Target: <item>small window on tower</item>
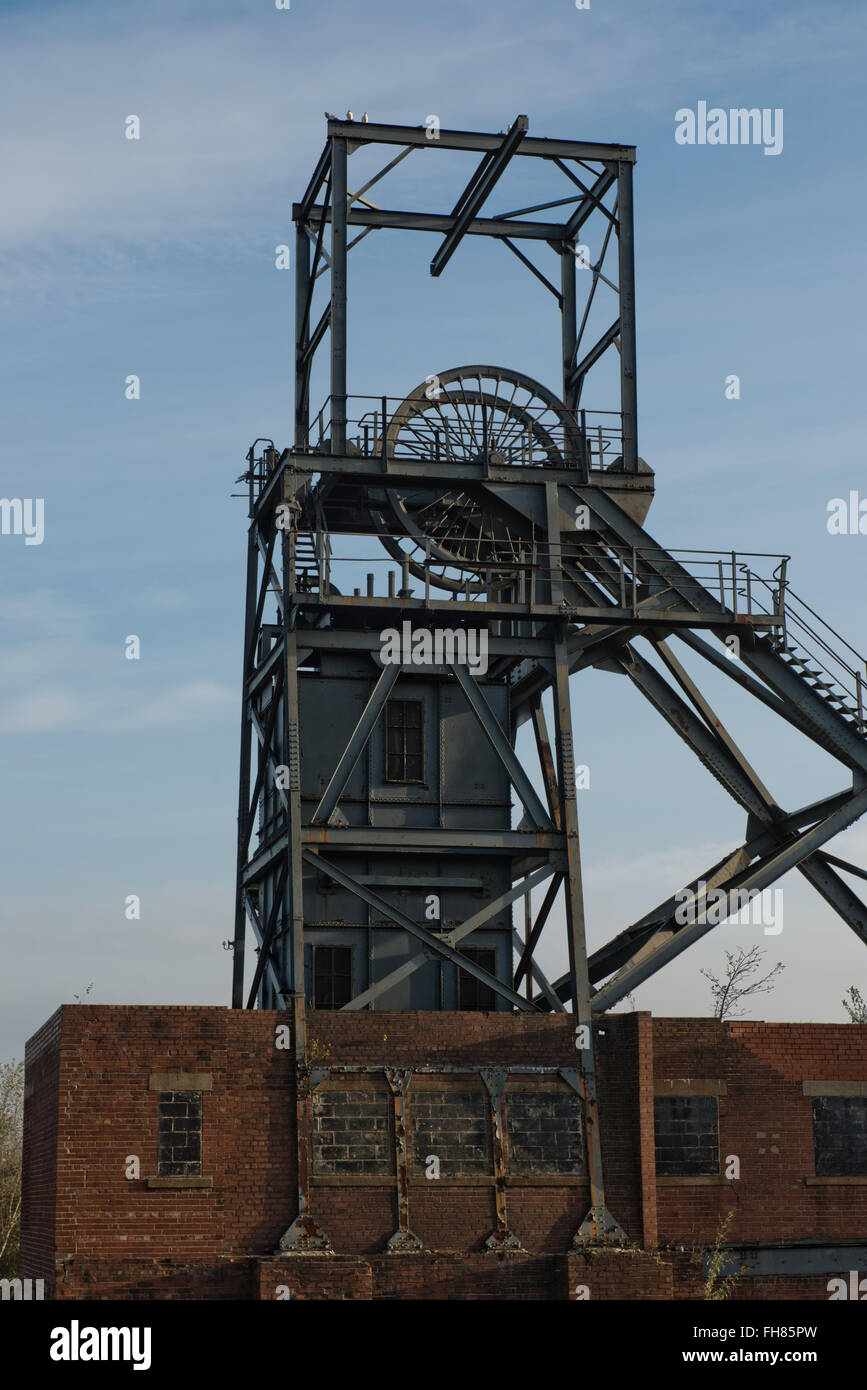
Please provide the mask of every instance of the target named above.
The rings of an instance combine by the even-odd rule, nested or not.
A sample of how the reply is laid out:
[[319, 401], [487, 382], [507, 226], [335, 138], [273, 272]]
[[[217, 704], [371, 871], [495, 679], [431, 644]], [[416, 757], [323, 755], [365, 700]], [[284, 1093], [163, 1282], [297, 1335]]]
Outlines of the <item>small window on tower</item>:
[[423, 750], [423, 700], [389, 700], [386, 705], [385, 718], [386, 739], [385, 760], [385, 777], [387, 781], [405, 783], [424, 783]]
[[340, 1009], [352, 998], [352, 952], [350, 947], [330, 946], [313, 946], [313, 1007], [317, 1009]]
[[[494, 990], [463, 970], [458, 970], [458, 990], [459, 1002], [458, 1006], [461, 1011], [494, 1011], [497, 1007], [497, 997]], [[459, 953], [491, 974], [496, 974], [496, 953], [494, 948], [468, 948], [464, 949]]]

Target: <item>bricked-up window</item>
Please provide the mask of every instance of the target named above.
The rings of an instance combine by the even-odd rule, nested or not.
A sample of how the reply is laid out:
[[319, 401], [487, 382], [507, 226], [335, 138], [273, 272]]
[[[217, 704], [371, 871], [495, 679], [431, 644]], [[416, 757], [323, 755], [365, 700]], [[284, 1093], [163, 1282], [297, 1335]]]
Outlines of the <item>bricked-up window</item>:
[[380, 1088], [339, 1089], [335, 1087], [319, 1086], [313, 1092], [313, 1171], [315, 1176], [344, 1175], [367, 1176], [390, 1176], [393, 1172], [393, 1149], [390, 1137], [389, 1118], [393, 1105], [390, 1091]]
[[822, 1096], [813, 1098], [813, 1110], [815, 1175], [827, 1177], [854, 1177], [867, 1176], [867, 1097]]
[[330, 946], [313, 946], [313, 1006], [317, 1009], [340, 1009], [352, 998], [352, 952], [350, 947]]
[[400, 700], [388, 699], [385, 713], [386, 755], [385, 777], [387, 781], [403, 783], [424, 783], [423, 718], [423, 702], [419, 700]]
[[158, 1125], [158, 1177], [188, 1177], [201, 1175], [202, 1111], [202, 1091], [160, 1091], [158, 1095], [159, 1116]]
[[[458, 989], [459, 1001], [458, 1006], [461, 1011], [492, 1011], [497, 1009], [497, 996], [493, 989], [462, 970], [458, 970]], [[496, 951], [492, 948], [474, 948], [466, 947], [459, 953], [492, 974], [496, 973]]]
[[440, 1089], [418, 1084], [417, 1078], [410, 1089], [409, 1099], [412, 1163], [416, 1175], [424, 1174], [428, 1156], [435, 1155], [439, 1160], [441, 1174], [445, 1177], [461, 1175], [488, 1175], [491, 1170], [488, 1134], [488, 1100], [486, 1091], [457, 1085]]
[[506, 1094], [506, 1110], [509, 1141], [509, 1164], [512, 1172], [521, 1174], [554, 1173], [582, 1175], [586, 1172], [585, 1165], [581, 1103], [575, 1092], [564, 1088], [556, 1091], [537, 1086], [533, 1088], [515, 1088], [510, 1084]]
[[718, 1102], [716, 1096], [688, 1095], [654, 1097], [655, 1126], [656, 1164], [657, 1177], [693, 1176], [719, 1174]]

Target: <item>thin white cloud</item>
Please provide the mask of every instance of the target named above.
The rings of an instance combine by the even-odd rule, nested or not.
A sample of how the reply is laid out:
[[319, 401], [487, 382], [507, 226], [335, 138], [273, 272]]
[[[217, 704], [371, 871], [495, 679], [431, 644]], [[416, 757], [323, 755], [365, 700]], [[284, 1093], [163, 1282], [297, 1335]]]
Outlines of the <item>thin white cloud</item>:
[[[460, 41], [428, 43], [419, 72], [419, 42], [430, 32], [431, 12], [395, 7], [397, 25], [385, 6], [353, 14], [347, 4], [273, 15], [273, 30], [244, 16], [163, 13], [161, 22], [134, 6], [99, 28], [39, 21], [8, 24], [0, 115], [11, 138], [4, 152], [4, 212], [0, 242], [8, 251], [28, 245], [47, 267], [71, 246], [82, 246], [108, 269], [120, 245], [185, 245], [200, 250], [213, 238], [237, 237], [273, 195], [284, 203], [302, 185], [325, 134], [323, 109], [370, 108], [374, 118], [422, 123], [432, 100], [445, 125], [477, 120], [484, 128], [511, 118], [516, 97], [535, 123], [561, 121], [564, 107], [584, 126], [615, 99], [621, 112], [666, 110], [673, 92], [774, 105], [773, 88], [793, 73], [806, 82], [832, 64], [839, 85], [856, 78], [862, 44], [848, 8], [833, 3], [737, 25], [727, 12], [683, 3], [658, 12], [633, 8], [626, 26], [620, 9], [578, 13], [564, 1], [556, 14], [535, 15], [529, 34], [525, 6], [441, 4], [436, 15], [436, 34], [449, 33], [448, 14], [460, 19]], [[123, 120], [132, 113], [142, 120], [141, 140], [126, 140]], [[468, 83], [467, 75], [494, 66], [497, 80]], [[594, 132], [598, 138], [629, 139], [628, 131]]]
[[[51, 590], [39, 590], [0, 601], [0, 639], [4, 655], [0, 673], [0, 736], [54, 733], [91, 730], [106, 733], [223, 719], [237, 708], [238, 690], [216, 679], [184, 679], [190, 668], [190, 651], [162, 659], [157, 674], [144, 656], [140, 662], [128, 662], [124, 655], [125, 630], [119, 630], [113, 643], [93, 636], [98, 620]], [[149, 596], [152, 609], [171, 612], [184, 605], [184, 592], [156, 587]], [[98, 621], [104, 631], [105, 619]]]

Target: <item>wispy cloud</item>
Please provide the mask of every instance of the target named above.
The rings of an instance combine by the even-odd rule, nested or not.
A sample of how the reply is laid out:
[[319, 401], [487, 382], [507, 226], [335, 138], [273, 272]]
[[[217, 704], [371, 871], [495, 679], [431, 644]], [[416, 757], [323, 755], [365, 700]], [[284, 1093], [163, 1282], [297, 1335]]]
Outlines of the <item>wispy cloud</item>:
[[[856, 80], [864, 48], [848, 4], [805, 5], [787, 13], [730, 23], [730, 15], [683, 1], [665, 9], [665, 24], [653, 9], [631, 8], [626, 24], [621, 6], [595, 8], [584, 15], [565, 2], [534, 17], [534, 27], [510, 24], [510, 15], [526, 19], [526, 9], [508, 5], [468, 7], [450, 0], [436, 8], [435, 42], [426, 42], [422, 76], [418, 73], [419, 45], [432, 37], [431, 12], [381, 4], [375, 12], [323, 4], [267, 14], [215, 12], [203, 24], [201, 7], [163, 9], [163, 21], [153, 23], [153, 7], [90, 7], [91, 23], [84, 27], [60, 10], [49, 27], [44, 16], [6, 24], [4, 87], [0, 107], [6, 131], [15, 130], [4, 151], [4, 214], [0, 242], [8, 253], [29, 246], [47, 264], [82, 242], [106, 272], [125, 243], [155, 247], [166, 243], [201, 251], [211, 239], [235, 238], [253, 213], [273, 196], [286, 207], [309, 170], [311, 152], [323, 143], [323, 109], [370, 108], [375, 119], [423, 122], [426, 103], [436, 100], [444, 124], [511, 118], [514, 93], [542, 121], [568, 110], [585, 121], [601, 101], [610, 105], [615, 72], [620, 112], [663, 109], [671, 91], [701, 88], [746, 100], [746, 86], [757, 82], [768, 97], [768, 73], [778, 81], [795, 73], [808, 80], [829, 64], [840, 84]], [[142, 122], [141, 140], [126, 140], [123, 120], [134, 113]], [[489, 83], [466, 80], [494, 63], [497, 94]]]
[[[0, 620], [4, 657], [0, 674], [0, 736], [82, 731], [117, 732], [222, 719], [237, 707], [237, 690], [215, 679], [189, 680], [189, 652], [162, 658], [158, 670], [145, 659], [139, 662], [125, 660], [123, 630], [112, 642], [94, 635], [98, 620], [56, 593], [43, 589], [0, 601]], [[157, 611], [182, 605], [184, 596], [171, 589], [155, 587], [151, 596]]]

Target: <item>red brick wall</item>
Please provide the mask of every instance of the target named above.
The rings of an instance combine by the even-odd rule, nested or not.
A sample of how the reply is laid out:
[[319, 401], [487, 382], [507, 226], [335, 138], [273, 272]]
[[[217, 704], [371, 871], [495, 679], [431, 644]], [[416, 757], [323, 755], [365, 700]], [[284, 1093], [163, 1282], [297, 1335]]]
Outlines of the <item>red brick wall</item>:
[[719, 1096], [720, 1156], [738, 1155], [741, 1178], [718, 1186], [693, 1186], [681, 1181], [658, 1186], [659, 1241], [714, 1240], [721, 1216], [734, 1211], [726, 1241], [867, 1239], [867, 1181], [813, 1186], [804, 1179], [814, 1173], [812, 1099], [803, 1094], [803, 1080], [867, 1080], [867, 1027], [825, 1024], [797, 1025], [754, 1022], [721, 1023], [710, 1019], [653, 1019], [654, 1072], [656, 1080], [692, 1078], [724, 1080], [727, 1093]]
[[641, 1195], [641, 1152], [638, 1035], [638, 1014], [610, 1015], [600, 1027], [597, 1050], [600, 1122], [606, 1202], [609, 1210], [633, 1242], [641, 1242], [643, 1235]]
[[573, 1020], [565, 1014], [544, 1016], [523, 1014], [421, 1012], [387, 1013], [316, 1011], [308, 1016], [309, 1043], [318, 1062], [370, 1063], [396, 1065], [448, 1063], [473, 1067], [500, 1065], [576, 1066]]
[[[349, 1063], [496, 1065], [577, 1066], [572, 1016], [537, 1017], [502, 1014], [395, 1013], [375, 1014], [320, 1012], [310, 1015], [309, 1035], [317, 1060]], [[638, 1139], [637, 1021], [639, 1014], [608, 1018], [598, 1060], [602, 1139], [606, 1154], [606, 1180], [610, 1207], [632, 1240], [642, 1239], [640, 1160], [635, 1150]], [[496, 1224], [493, 1190], [443, 1182], [410, 1185], [410, 1218], [413, 1231], [428, 1249], [480, 1251]], [[510, 1184], [508, 1192], [509, 1226], [529, 1252], [567, 1250], [589, 1207], [589, 1183], [562, 1185], [553, 1180], [550, 1186]], [[334, 1242], [341, 1231], [340, 1248], [360, 1254], [376, 1254], [394, 1230], [397, 1218], [378, 1190], [355, 1187], [339, 1189], [315, 1186], [316, 1215]]]
[[654, 1254], [632, 1249], [614, 1249], [609, 1251], [571, 1252], [567, 1257], [568, 1298], [577, 1301], [587, 1298], [591, 1301], [608, 1300], [670, 1300], [673, 1296], [672, 1271], [671, 1263]]
[[354, 1259], [330, 1256], [306, 1256], [262, 1261], [259, 1266], [259, 1287], [261, 1299], [276, 1299], [278, 1286], [291, 1298], [434, 1300], [552, 1300], [565, 1298], [566, 1279], [565, 1256], [529, 1256], [494, 1254], [446, 1255], [399, 1254]]
[[[50, 1279], [57, 1264], [59, 1297], [248, 1297], [258, 1293], [260, 1260], [268, 1261], [297, 1210], [293, 1054], [274, 1046], [275, 1028], [287, 1015], [213, 1008], [64, 1006], [28, 1044], [22, 1276]], [[867, 1079], [867, 1029], [848, 1025], [723, 1024], [705, 1019], [653, 1020], [644, 1013], [608, 1017], [599, 1045], [601, 1119], [608, 1208], [635, 1245], [653, 1248], [657, 1219], [659, 1245], [713, 1243], [721, 1214], [735, 1208], [727, 1241], [867, 1239], [867, 1183], [815, 1186], [803, 1181], [813, 1171], [811, 1098], [803, 1095], [802, 1080]], [[341, 1297], [501, 1297], [521, 1286], [521, 1297], [568, 1298], [580, 1252], [568, 1253], [590, 1201], [587, 1180], [508, 1182], [508, 1223], [528, 1254], [501, 1256], [483, 1250], [497, 1223], [493, 1187], [480, 1182], [409, 1179], [410, 1226], [429, 1253], [422, 1256], [382, 1253], [398, 1224], [395, 1183], [312, 1183], [311, 1210], [345, 1265], [330, 1264]], [[313, 1064], [575, 1066], [572, 1018], [463, 1014], [319, 1014], [309, 1019]], [[740, 1156], [742, 1178], [729, 1184], [657, 1184], [653, 1160], [653, 1092], [655, 1082], [687, 1078], [726, 1082], [719, 1100], [721, 1153]], [[203, 1093], [203, 1173], [214, 1181], [207, 1190], [151, 1190], [146, 1180], [157, 1173], [157, 1097], [148, 1080], [156, 1072], [208, 1072], [214, 1085]], [[702, 1272], [677, 1255], [674, 1286], [666, 1259], [616, 1264], [611, 1267], [638, 1297], [702, 1297]], [[786, 1296], [827, 1298], [826, 1277], [781, 1281], [743, 1280], [736, 1297]], [[317, 1297], [315, 1268], [327, 1266], [312, 1256], [296, 1296]], [[140, 1156], [142, 1177], [128, 1181], [124, 1167], [130, 1154]], [[596, 1296], [617, 1297], [598, 1263]]]
[[[55, 1250], [57, 1260], [79, 1264], [94, 1256], [110, 1261], [144, 1256], [186, 1259], [258, 1252], [274, 1246], [294, 1213], [296, 1174], [290, 1054], [274, 1047], [275, 1014], [207, 1008], [143, 1008], [64, 1006], [55, 1017], [60, 1025]], [[157, 1097], [147, 1086], [152, 1071], [211, 1072], [214, 1089], [203, 1096], [204, 1172], [213, 1177], [212, 1191], [148, 1190], [146, 1179], [157, 1174]], [[37, 1212], [45, 1209], [31, 1172], [25, 1174], [27, 1273], [36, 1261]], [[27, 1051], [27, 1080], [34, 1085], [32, 1106], [55, 1108], [48, 1079], [40, 1074]], [[31, 1130], [27, 1140], [42, 1165], [49, 1161], [41, 1131]], [[125, 1175], [127, 1157], [139, 1156], [142, 1177], [130, 1180]], [[45, 1260], [50, 1242], [43, 1235], [38, 1257]]]
[[53, 1296], [54, 1280], [58, 1127], [58, 1094], [60, 1059], [61, 1013], [59, 1009], [26, 1044], [25, 1059], [24, 1135], [22, 1181], [22, 1227], [20, 1271], [23, 1278], [43, 1278], [46, 1282], [46, 1296]]

